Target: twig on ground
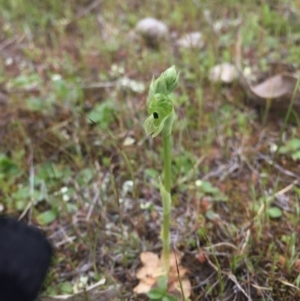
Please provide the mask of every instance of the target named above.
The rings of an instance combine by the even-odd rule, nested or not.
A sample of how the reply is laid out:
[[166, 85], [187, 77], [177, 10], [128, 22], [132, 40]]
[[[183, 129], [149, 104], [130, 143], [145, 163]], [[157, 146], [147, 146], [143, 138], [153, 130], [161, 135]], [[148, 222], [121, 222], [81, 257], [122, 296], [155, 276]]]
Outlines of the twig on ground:
[[263, 159], [265, 161], [269, 164], [273, 166], [282, 173], [286, 175], [297, 179], [298, 183], [300, 183], [300, 176], [290, 171], [283, 168], [283, 167], [276, 163], [271, 159], [267, 156], [261, 153], [258, 153], [259, 158]]

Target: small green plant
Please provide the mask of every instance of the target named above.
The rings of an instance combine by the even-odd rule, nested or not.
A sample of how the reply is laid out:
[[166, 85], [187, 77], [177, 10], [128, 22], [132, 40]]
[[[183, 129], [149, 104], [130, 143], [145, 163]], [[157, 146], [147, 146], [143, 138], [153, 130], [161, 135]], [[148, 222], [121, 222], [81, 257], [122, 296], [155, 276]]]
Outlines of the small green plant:
[[151, 290], [147, 295], [148, 296], [150, 300], [154, 300], [171, 301], [178, 301], [178, 299], [172, 295], [167, 292], [167, 287], [166, 278], [164, 277], [160, 277], [157, 282], [158, 286], [158, 287]]
[[89, 119], [96, 123], [103, 129], [108, 129], [111, 123], [113, 123], [115, 119], [115, 111], [116, 111], [115, 107], [116, 107], [114, 103], [109, 99], [100, 104], [97, 104], [94, 109], [90, 111], [89, 116], [88, 114]]
[[291, 156], [293, 160], [299, 160], [300, 158], [300, 139], [298, 138], [294, 138], [287, 141], [286, 140], [286, 144], [282, 146], [279, 150], [279, 152], [280, 154], [289, 155]]
[[160, 189], [163, 205], [163, 213], [162, 236], [163, 248], [162, 257], [165, 276], [168, 275], [169, 268], [170, 248], [170, 231], [169, 227], [170, 221], [171, 197], [171, 148], [172, 140], [171, 136], [173, 123], [175, 119], [175, 113], [172, 101], [168, 96], [178, 85], [179, 75], [176, 71], [175, 66], [173, 66], [163, 72], [159, 78], [155, 80], [153, 79], [149, 89], [148, 100], [148, 109], [150, 116], [145, 120], [144, 127], [147, 134], [155, 137], [162, 132], [163, 142], [164, 177], [162, 182], [160, 179]]
[[[159, 183], [163, 206], [163, 219], [161, 235], [163, 244], [162, 257], [162, 275], [158, 280], [158, 288], [151, 289], [147, 296], [152, 300], [156, 300], [173, 301], [178, 299], [167, 292], [168, 278], [170, 267], [170, 215], [172, 199], [171, 198], [171, 183], [172, 175], [171, 162], [172, 128], [175, 118], [175, 113], [173, 104], [169, 97], [169, 96], [178, 85], [179, 77], [179, 73], [176, 72], [175, 66], [173, 66], [163, 72], [159, 78], [155, 80], [153, 79], [149, 89], [148, 100], [148, 109], [150, 116], [145, 120], [144, 127], [148, 135], [155, 137], [161, 133], [163, 140], [163, 158], [164, 164], [163, 183], [160, 178]], [[184, 300], [184, 294], [180, 278], [179, 281], [182, 295]]]

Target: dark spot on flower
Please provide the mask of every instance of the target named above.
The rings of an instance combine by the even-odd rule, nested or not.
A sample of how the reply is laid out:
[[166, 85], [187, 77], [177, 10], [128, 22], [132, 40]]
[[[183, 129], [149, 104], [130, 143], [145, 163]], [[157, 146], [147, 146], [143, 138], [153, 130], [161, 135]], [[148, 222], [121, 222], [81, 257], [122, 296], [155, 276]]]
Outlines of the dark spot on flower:
[[158, 119], [158, 117], [159, 117], [157, 112], [154, 112], [153, 115], [154, 119]]

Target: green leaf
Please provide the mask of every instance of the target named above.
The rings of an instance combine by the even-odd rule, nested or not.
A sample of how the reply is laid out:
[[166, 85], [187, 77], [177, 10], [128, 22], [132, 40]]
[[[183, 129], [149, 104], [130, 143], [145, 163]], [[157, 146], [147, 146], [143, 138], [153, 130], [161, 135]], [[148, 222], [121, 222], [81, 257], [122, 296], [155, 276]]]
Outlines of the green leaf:
[[10, 175], [15, 174], [19, 172], [19, 168], [18, 168], [17, 164], [16, 164], [10, 159], [5, 155], [4, 154], [0, 154], [0, 173], [7, 174], [5, 175]]
[[145, 175], [149, 176], [148, 177], [156, 179], [159, 175], [159, 173], [156, 169], [150, 168], [146, 168], [145, 171]]
[[12, 194], [11, 196], [14, 201], [15, 201], [15, 205], [16, 209], [20, 211], [25, 209], [25, 208], [28, 204], [31, 198], [31, 196], [34, 200], [35, 201], [40, 201], [42, 198], [42, 196], [40, 192], [36, 190], [35, 190], [32, 192], [29, 186], [21, 186], [20, 188], [13, 193]]
[[157, 284], [160, 290], [164, 290], [166, 293], [167, 289], [167, 286], [168, 280], [167, 276], [160, 276], [157, 280]]
[[38, 184], [41, 180], [43, 180], [47, 182], [50, 180], [56, 180], [61, 179], [65, 180], [69, 177], [71, 176], [72, 172], [70, 168], [71, 167], [55, 164], [51, 162], [45, 162], [37, 167], [37, 175], [35, 180], [36, 180]]
[[218, 188], [213, 186], [210, 182], [206, 181], [202, 181], [197, 185], [200, 187], [200, 191], [205, 194], [210, 194], [213, 198], [214, 201], [221, 201], [225, 202], [228, 201], [228, 197], [221, 192]]
[[31, 74], [21, 75], [12, 80], [12, 83], [14, 87], [18, 87], [26, 89], [27, 88], [31, 88], [35, 86], [41, 86], [42, 80], [40, 76], [36, 73]]
[[277, 219], [275, 218], [280, 218], [282, 215], [282, 210], [280, 208], [276, 207], [270, 207], [267, 211], [268, 215], [272, 218]]
[[150, 290], [147, 295], [150, 299], [155, 300], [159, 300], [163, 298], [163, 296], [165, 296], [166, 291], [164, 289], [158, 288], [154, 288]]
[[61, 293], [66, 294], [72, 294], [73, 292], [73, 287], [71, 283], [69, 282], [63, 282], [59, 284], [59, 288]]
[[298, 152], [293, 153], [291, 157], [292, 157], [293, 160], [300, 160], [300, 151], [296, 151]]
[[294, 138], [289, 140], [288, 140], [285, 145], [280, 148], [279, 152], [282, 154], [286, 154], [290, 152], [294, 152], [295, 151], [300, 150], [300, 139], [296, 138]]
[[220, 217], [218, 216], [220, 215], [216, 214], [213, 210], [208, 210], [205, 214], [206, 218], [210, 220], [214, 220]]
[[36, 97], [31, 97], [26, 99], [26, 105], [29, 110], [37, 112], [41, 112], [46, 106], [44, 105], [46, 104], [44, 100], [40, 98]]
[[88, 184], [93, 178], [94, 174], [94, 172], [93, 170], [89, 168], [84, 168], [86, 169], [81, 170], [78, 175], [77, 178], [78, 183], [82, 185]]
[[51, 223], [56, 219], [57, 215], [53, 210], [48, 210], [41, 213], [37, 216], [37, 218], [38, 222], [42, 225], [47, 225]]
[[279, 150], [279, 153], [282, 154], [286, 154], [290, 151], [289, 150], [287, 146], [281, 146]]
[[219, 189], [213, 186], [212, 185], [210, 182], [206, 181], [201, 181], [201, 184], [200, 188], [201, 192], [208, 194], [210, 194], [215, 195], [220, 193]]
[[115, 115], [114, 113], [116, 109], [116, 107], [113, 101], [109, 99], [104, 102], [95, 106], [95, 107], [88, 115], [89, 119], [93, 121], [99, 125], [100, 127], [105, 129], [109, 127], [111, 123], [113, 123], [115, 119]]
[[205, 227], [200, 227], [197, 231], [198, 236], [202, 239], [205, 239], [207, 234], [207, 231]]
[[163, 297], [162, 301], [179, 301], [179, 299], [172, 295], [168, 294], [164, 297]]

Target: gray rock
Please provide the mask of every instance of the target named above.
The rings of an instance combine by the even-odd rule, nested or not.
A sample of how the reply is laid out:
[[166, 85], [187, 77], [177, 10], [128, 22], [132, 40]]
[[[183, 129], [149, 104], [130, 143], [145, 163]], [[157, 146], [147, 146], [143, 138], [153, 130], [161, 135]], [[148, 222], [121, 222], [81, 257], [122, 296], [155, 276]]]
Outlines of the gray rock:
[[153, 45], [158, 45], [162, 40], [166, 40], [168, 37], [168, 32], [169, 34], [168, 28], [163, 22], [158, 20], [154, 18], [149, 17], [141, 20], [137, 23], [136, 28], [136, 32], [142, 36], [148, 44]]

